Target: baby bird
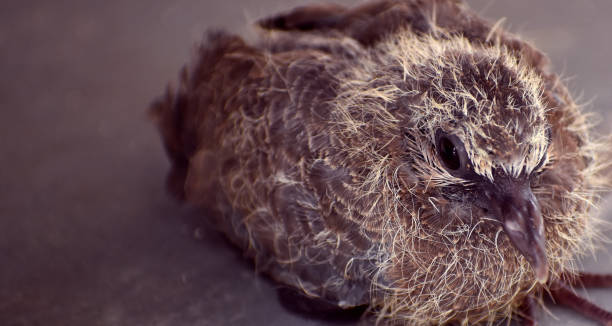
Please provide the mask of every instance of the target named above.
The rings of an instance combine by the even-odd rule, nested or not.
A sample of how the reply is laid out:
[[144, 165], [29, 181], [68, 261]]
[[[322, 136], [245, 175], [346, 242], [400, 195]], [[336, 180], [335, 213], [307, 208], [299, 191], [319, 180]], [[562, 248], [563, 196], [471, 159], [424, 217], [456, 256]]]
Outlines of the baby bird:
[[546, 57], [526, 42], [479, 17], [458, 0], [383, 0], [349, 8], [333, 5], [308, 6], [258, 22], [262, 38], [250, 45], [237, 36], [215, 31], [200, 49], [196, 63], [182, 71], [179, 89], [170, 89], [151, 107], [172, 164], [167, 186], [176, 196], [205, 209], [208, 218], [255, 261], [257, 269], [308, 296], [345, 308], [367, 305], [378, 323], [416, 325], [492, 323], [519, 315], [526, 324], [534, 324], [532, 303], [546, 293], [606, 325], [612, 325], [612, 315], [572, 293], [571, 284], [612, 286], [612, 277], [582, 274], [576, 270], [576, 257], [592, 247], [597, 225], [592, 210], [600, 190], [609, 180], [600, 169], [607, 149], [589, 136], [589, 125], [558, 76], [548, 70]]

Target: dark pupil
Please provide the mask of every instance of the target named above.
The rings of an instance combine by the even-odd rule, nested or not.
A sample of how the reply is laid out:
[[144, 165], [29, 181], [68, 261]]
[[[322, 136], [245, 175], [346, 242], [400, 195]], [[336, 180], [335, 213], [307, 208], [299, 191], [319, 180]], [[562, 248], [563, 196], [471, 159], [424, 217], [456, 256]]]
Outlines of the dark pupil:
[[450, 139], [445, 137], [440, 140], [440, 144], [439, 153], [441, 158], [447, 167], [452, 170], [456, 170], [460, 168], [460, 160], [455, 146]]

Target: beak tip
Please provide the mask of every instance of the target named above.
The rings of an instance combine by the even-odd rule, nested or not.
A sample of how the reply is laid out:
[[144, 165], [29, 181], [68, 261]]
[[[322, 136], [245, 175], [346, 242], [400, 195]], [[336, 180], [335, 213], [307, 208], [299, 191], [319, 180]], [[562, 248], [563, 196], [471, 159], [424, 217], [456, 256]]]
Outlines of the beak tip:
[[540, 284], [544, 284], [547, 282], [548, 278], [548, 265], [545, 263], [534, 266], [534, 272], [536, 281]]

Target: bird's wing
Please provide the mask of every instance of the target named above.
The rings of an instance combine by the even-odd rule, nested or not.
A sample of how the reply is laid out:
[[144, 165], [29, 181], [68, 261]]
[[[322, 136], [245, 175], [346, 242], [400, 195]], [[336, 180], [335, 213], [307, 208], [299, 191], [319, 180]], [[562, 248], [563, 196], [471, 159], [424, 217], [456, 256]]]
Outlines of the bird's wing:
[[324, 153], [330, 146], [325, 125], [330, 113], [329, 101], [334, 98], [334, 74], [339, 68], [333, 55], [309, 47], [273, 52], [247, 44], [239, 37], [222, 33], [212, 33], [199, 51], [196, 62], [183, 72], [178, 89], [169, 91], [154, 103], [151, 112], [157, 123], [172, 164], [168, 179], [168, 189], [176, 195], [211, 212], [210, 220], [257, 262], [257, 267], [279, 281], [341, 306], [350, 307], [367, 303], [370, 286], [364, 269], [370, 270], [372, 264], [364, 252], [369, 245], [355, 226], [352, 230], [342, 230], [347, 222], [336, 212], [335, 195], [347, 175], [323, 164]]
[[409, 28], [416, 33], [431, 33], [437, 26], [450, 27], [454, 29], [468, 29], [465, 18], [470, 18], [459, 0], [436, 0], [432, 1], [412, 0], [385, 0], [366, 3], [350, 9], [335, 5], [312, 5], [300, 7], [291, 11], [258, 21], [258, 25], [265, 29], [286, 31], [319, 32], [338, 31], [355, 39], [365, 46], [372, 46], [388, 35], [402, 28]]

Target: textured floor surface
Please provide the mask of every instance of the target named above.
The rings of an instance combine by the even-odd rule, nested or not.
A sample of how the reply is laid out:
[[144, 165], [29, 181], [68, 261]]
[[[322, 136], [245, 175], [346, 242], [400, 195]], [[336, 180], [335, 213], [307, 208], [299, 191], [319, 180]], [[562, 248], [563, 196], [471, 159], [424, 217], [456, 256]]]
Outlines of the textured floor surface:
[[[336, 322], [308, 319], [289, 312], [280, 305], [273, 284], [254, 274], [251, 266], [218, 235], [196, 225], [194, 213], [171, 200], [164, 192], [163, 181], [168, 165], [157, 134], [144, 113], [148, 105], [176, 75], [180, 66], [189, 60], [193, 46], [209, 27], [222, 27], [247, 35], [249, 21], [306, 2], [297, 0], [235, 1], [147, 1], [21, 1], [9, 0], [0, 5], [0, 325], [93, 325], [330, 325]], [[612, 19], [612, 3], [606, 0], [518, 1], [470, 1], [472, 6], [493, 20], [506, 17], [505, 25], [524, 35], [551, 56], [554, 68], [568, 78], [572, 90], [591, 111], [599, 112], [601, 132], [610, 132], [612, 124], [612, 64]], [[569, 311], [552, 306], [549, 313], [541, 312], [542, 325], [594, 325]], [[612, 273], [612, 244], [584, 261], [586, 270]], [[612, 289], [589, 291], [589, 296], [601, 305], [612, 310]], [[612, 220], [612, 204], [609, 199], [603, 206], [602, 216]]]

